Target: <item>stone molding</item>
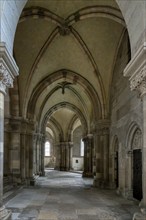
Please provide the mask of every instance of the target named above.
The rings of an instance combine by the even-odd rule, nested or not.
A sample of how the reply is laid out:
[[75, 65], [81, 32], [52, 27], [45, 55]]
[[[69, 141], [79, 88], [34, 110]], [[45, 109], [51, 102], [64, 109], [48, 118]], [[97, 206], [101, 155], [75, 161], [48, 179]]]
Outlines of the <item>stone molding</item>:
[[146, 94], [146, 41], [139, 49], [131, 60], [126, 67], [124, 71], [124, 75], [125, 77], [129, 77], [130, 84], [130, 88], [133, 92], [133, 90], [137, 90], [139, 92], [140, 96], [144, 96], [142, 95]]
[[18, 68], [14, 60], [14, 59], [9, 53], [6, 47], [6, 44], [4, 42], [0, 42], [0, 91], [5, 94], [6, 92], [6, 88], [10, 88], [13, 87], [13, 81], [16, 75], [17, 76], [18, 74]]
[[33, 121], [29, 121], [29, 120], [22, 117], [5, 117], [5, 132], [12, 132], [24, 134], [29, 135], [36, 134], [34, 133], [35, 129], [35, 123]]

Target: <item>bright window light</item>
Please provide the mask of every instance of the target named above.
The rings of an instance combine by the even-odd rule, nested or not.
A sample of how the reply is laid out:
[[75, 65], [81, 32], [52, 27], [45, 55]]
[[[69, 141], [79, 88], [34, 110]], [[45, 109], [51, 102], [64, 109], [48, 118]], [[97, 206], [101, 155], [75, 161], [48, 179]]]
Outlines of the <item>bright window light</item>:
[[50, 142], [47, 141], [45, 144], [45, 156], [50, 156]]
[[82, 156], [83, 158], [84, 154], [84, 143], [81, 138], [80, 151], [80, 156]]

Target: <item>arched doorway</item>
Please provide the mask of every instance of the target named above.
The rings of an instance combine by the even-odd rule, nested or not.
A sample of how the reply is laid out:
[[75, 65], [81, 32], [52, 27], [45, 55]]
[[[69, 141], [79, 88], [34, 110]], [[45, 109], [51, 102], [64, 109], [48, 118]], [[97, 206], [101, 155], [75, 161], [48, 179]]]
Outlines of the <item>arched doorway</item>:
[[137, 128], [133, 135], [132, 143], [131, 147], [132, 145], [132, 174], [133, 192], [133, 197], [138, 200], [141, 200], [142, 198], [142, 149], [142, 135], [140, 129]]

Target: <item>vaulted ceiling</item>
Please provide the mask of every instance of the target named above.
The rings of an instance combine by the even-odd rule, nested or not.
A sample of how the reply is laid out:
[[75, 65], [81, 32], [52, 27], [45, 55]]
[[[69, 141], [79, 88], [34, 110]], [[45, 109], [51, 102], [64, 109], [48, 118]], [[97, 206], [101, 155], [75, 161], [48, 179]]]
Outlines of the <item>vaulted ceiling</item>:
[[90, 133], [93, 123], [98, 119], [104, 118], [108, 117], [109, 109], [110, 90], [113, 72], [116, 61], [116, 57], [126, 29], [122, 15], [115, 1], [113, 0], [50, 0], [29, 0], [24, 9], [21, 15], [17, 28], [14, 45], [14, 55], [20, 70], [20, 75], [18, 79], [19, 88], [20, 104], [21, 114], [25, 117], [30, 118], [39, 122], [41, 126], [48, 126], [48, 133], [51, 129], [55, 132], [61, 132], [59, 126], [65, 135], [72, 125], [72, 129], [76, 120], [80, 121], [79, 125], [82, 125], [84, 132]]

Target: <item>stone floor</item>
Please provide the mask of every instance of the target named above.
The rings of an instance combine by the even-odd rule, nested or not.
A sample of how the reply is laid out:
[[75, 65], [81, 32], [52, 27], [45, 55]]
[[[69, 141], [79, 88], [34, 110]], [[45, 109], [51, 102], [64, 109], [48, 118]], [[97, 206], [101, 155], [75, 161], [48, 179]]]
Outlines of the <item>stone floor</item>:
[[46, 172], [46, 177], [39, 177], [35, 187], [24, 188], [18, 191], [16, 195], [12, 198], [5, 204], [7, 208], [12, 210], [12, 215], [11, 220], [132, 220], [133, 213], [139, 211], [138, 207], [133, 201], [129, 201], [124, 199], [117, 195], [114, 191], [108, 190], [100, 190], [92, 187], [92, 179], [82, 178], [80, 174], [77, 173], [61, 172], [51, 170]]

